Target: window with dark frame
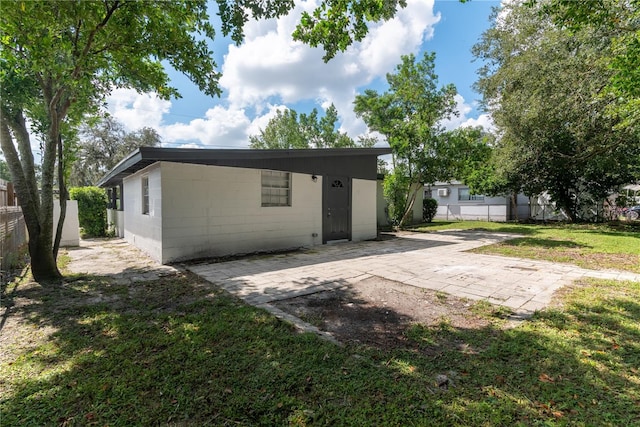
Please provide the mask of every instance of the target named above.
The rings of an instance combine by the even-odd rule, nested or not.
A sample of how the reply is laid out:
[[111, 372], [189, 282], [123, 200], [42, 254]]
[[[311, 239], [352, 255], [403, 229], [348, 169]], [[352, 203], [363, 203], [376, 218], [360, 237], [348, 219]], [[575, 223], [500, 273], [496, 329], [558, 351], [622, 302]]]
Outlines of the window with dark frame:
[[148, 176], [143, 176], [142, 179], [142, 214], [147, 215], [149, 215], [149, 180]]
[[122, 203], [121, 198], [122, 194], [121, 187], [119, 186], [117, 187], [112, 187], [108, 189], [108, 209], [119, 210], [117, 211], [122, 211]]
[[264, 207], [287, 206], [291, 206], [291, 174], [287, 172], [264, 170], [261, 173], [261, 206]]
[[458, 201], [484, 201], [484, 195], [480, 195], [470, 194], [470, 192], [469, 188], [459, 188], [458, 191]]

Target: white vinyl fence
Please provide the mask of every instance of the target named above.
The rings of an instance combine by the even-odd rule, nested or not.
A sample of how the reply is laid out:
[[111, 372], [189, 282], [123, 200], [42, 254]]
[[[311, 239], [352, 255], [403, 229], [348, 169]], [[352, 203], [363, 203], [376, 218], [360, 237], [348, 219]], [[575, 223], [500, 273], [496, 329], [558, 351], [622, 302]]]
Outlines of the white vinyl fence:
[[501, 222], [509, 220], [508, 208], [505, 204], [497, 205], [483, 204], [471, 205], [467, 204], [463, 205], [447, 205], [439, 205], [437, 211], [435, 218], [447, 220], [477, 220]]

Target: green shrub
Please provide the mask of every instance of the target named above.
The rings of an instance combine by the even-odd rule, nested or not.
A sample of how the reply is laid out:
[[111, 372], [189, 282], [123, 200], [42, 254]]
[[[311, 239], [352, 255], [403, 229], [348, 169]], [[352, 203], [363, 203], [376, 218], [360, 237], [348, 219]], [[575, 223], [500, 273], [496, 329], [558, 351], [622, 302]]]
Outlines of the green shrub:
[[438, 203], [437, 200], [430, 198], [424, 198], [423, 201], [423, 221], [431, 223], [437, 212]]
[[96, 187], [74, 187], [69, 190], [70, 198], [78, 201], [78, 208], [79, 222], [83, 237], [105, 237], [107, 228], [107, 214], [106, 216], [107, 199], [106, 190]]
[[393, 172], [385, 176], [383, 183], [383, 189], [384, 197], [387, 203], [388, 213], [388, 219], [392, 226], [397, 227], [401, 225], [400, 223], [404, 214], [407, 200], [407, 188], [409, 188], [410, 184], [409, 180], [401, 167], [397, 167]]

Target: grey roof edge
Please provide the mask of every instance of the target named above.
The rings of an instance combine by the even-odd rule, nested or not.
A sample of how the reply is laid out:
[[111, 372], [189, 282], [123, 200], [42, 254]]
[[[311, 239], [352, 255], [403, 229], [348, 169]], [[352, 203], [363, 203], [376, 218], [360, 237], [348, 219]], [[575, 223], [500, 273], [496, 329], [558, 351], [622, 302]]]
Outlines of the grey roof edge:
[[[127, 156], [98, 181], [97, 185], [101, 187], [112, 184], [144, 167], [159, 161], [190, 163], [202, 163], [203, 159], [266, 159], [299, 158], [353, 156], [378, 156], [392, 153], [391, 147], [369, 148], [331, 148], [309, 149], [218, 149], [183, 148], [140, 147]], [[135, 168], [142, 163], [142, 167]]]
[[97, 186], [101, 187], [120, 171], [123, 171], [134, 165], [139, 162], [142, 158], [142, 149], [148, 147], [139, 148], [132, 152], [117, 164], [104, 176], [98, 181]]

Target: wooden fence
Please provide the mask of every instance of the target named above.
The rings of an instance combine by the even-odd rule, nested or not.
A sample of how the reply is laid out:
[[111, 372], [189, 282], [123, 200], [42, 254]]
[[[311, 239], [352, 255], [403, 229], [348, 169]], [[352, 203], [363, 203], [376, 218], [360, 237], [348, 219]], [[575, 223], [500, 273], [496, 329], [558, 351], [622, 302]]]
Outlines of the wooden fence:
[[20, 256], [27, 243], [28, 239], [25, 221], [20, 207], [16, 206], [1, 206], [0, 211], [0, 273], [2, 277], [2, 282], [4, 283], [10, 269], [16, 266]]

